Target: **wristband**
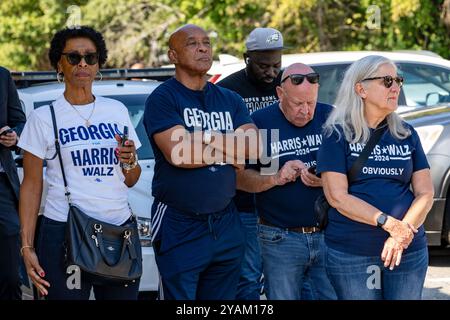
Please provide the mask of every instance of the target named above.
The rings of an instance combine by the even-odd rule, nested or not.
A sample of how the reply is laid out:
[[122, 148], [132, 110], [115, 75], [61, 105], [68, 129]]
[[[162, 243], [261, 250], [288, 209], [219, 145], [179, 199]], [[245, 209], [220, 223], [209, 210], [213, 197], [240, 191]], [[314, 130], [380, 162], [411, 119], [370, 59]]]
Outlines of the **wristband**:
[[26, 248], [34, 249], [34, 247], [30, 245], [25, 245], [21, 247], [20, 250], [20, 255], [23, 256], [23, 250]]

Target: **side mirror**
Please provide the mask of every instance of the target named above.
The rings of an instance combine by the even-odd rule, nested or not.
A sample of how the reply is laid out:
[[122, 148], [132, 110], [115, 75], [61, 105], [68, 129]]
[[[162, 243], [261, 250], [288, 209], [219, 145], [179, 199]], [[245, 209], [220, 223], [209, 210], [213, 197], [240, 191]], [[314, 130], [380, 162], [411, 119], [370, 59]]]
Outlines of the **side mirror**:
[[438, 104], [440, 101], [440, 94], [437, 92], [429, 92], [431, 93], [427, 93], [426, 98], [426, 102], [425, 100], [426, 106], [430, 106]]

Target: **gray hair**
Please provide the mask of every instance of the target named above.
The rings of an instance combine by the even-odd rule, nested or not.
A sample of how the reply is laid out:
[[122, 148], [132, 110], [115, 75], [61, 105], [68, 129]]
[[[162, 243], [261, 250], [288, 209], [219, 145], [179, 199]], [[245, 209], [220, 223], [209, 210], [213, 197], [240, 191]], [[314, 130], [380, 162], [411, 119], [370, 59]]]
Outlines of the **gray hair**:
[[[370, 129], [364, 116], [364, 106], [362, 98], [355, 92], [355, 84], [366, 78], [375, 76], [377, 71], [382, 65], [389, 64], [397, 69], [394, 63], [386, 57], [374, 55], [370, 55], [354, 62], [346, 71], [341, 85], [339, 89], [335, 103], [336, 108], [331, 113], [324, 126], [325, 135], [331, 135], [333, 131], [336, 131], [340, 138], [340, 133], [338, 126], [342, 127], [345, 138], [349, 143], [367, 143], [370, 136]], [[411, 133], [397, 113], [393, 112], [387, 116], [388, 128], [392, 136], [398, 139], [406, 139]]]

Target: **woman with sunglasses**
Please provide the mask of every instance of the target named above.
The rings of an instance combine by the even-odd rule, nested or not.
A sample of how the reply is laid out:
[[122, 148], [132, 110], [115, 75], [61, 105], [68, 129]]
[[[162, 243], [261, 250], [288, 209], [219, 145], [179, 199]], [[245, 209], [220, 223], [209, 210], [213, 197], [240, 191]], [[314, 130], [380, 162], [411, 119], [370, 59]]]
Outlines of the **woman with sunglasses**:
[[[93, 218], [115, 225], [121, 225], [128, 222], [132, 214], [128, 204], [128, 188], [134, 185], [140, 176], [141, 170], [137, 162], [136, 151], [140, 144], [126, 108], [121, 102], [92, 94], [93, 82], [101, 66], [107, 61], [107, 51], [103, 36], [92, 28], [83, 26], [71, 29], [67, 28], [56, 33], [51, 42], [49, 56], [51, 64], [57, 71], [59, 81], [64, 82], [64, 93], [53, 102], [61, 149], [61, 153], [72, 203]], [[73, 299], [88, 300], [93, 287], [96, 299], [137, 299], [139, 281], [101, 285], [92, 277], [79, 269], [66, 268], [64, 243], [68, 206], [59, 160], [55, 153], [55, 145], [52, 118], [49, 106], [44, 106], [32, 111], [26, 124], [19, 145], [24, 151], [24, 178], [21, 186], [19, 211], [22, 230], [22, 244], [20, 252], [23, 256], [28, 275], [40, 293], [48, 299]], [[35, 240], [36, 227], [42, 192], [44, 159], [47, 163], [46, 174], [49, 187], [43, 214]], [[125, 127], [129, 127], [129, 139], [122, 144], [121, 137]]]
[[[325, 232], [325, 239], [328, 247], [327, 258], [327, 272], [336, 291], [339, 299], [421, 299], [422, 291], [428, 264], [427, 239], [422, 225], [432, 204], [434, 192], [428, 163], [416, 131], [395, 113], [403, 80], [397, 73], [397, 68], [393, 62], [383, 56], [368, 56], [353, 63], [346, 72], [335, 102], [336, 107], [326, 122], [322, 145], [319, 151], [317, 172], [321, 173], [326, 198], [332, 207], [328, 213], [329, 222]], [[352, 183], [348, 184], [347, 173], [362, 152], [369, 139], [377, 131], [380, 137]]]

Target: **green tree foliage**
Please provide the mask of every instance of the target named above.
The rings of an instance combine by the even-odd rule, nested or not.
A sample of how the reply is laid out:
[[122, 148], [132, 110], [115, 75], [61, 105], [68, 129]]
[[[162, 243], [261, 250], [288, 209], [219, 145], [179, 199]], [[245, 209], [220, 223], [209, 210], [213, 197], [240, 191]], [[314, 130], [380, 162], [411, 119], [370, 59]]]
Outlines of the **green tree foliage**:
[[[242, 39], [256, 26], [264, 26], [270, 21], [266, 8], [269, 0], [261, 0], [257, 3], [253, 0], [198, 0], [194, 1], [182, 0], [166, 0], [156, 1], [134, 0], [113, 0], [106, 3], [102, 0], [91, 0], [83, 8], [83, 23], [93, 26], [102, 32], [106, 39], [110, 53], [109, 66], [117, 66], [128, 67], [135, 63], [140, 62], [147, 66], [156, 66], [167, 63], [167, 43], [170, 33], [183, 24], [192, 23], [202, 26], [209, 31], [216, 52], [225, 52], [233, 54], [241, 54], [244, 48]], [[102, 10], [98, 10], [101, 6]]]
[[[442, 17], [442, 12], [444, 8], [444, 1], [426, 1], [412, 0], [406, 1], [394, 0], [392, 7], [392, 22], [390, 26], [392, 34], [392, 47], [400, 49], [426, 49], [437, 53], [447, 58], [450, 58], [450, 32], [446, 27], [444, 19]], [[446, 1], [447, 10], [450, 10], [450, 2]]]
[[66, 25], [74, 17], [68, 9], [73, 4], [81, 7], [81, 24], [91, 25], [104, 34], [109, 51], [108, 67], [128, 67], [139, 61], [147, 66], [157, 66], [168, 63], [166, 55], [168, 36], [178, 27], [187, 23], [194, 23], [206, 28], [212, 39], [215, 53], [227, 53], [239, 56], [243, 53], [245, 38], [254, 27], [269, 26], [279, 29], [283, 34], [290, 52], [305, 52], [343, 50], [430, 50], [450, 59], [450, 0], [247, 0], [7, 0], [1, 0], [0, 5], [0, 64], [15, 70], [36, 70], [49, 68], [47, 54], [51, 37], [58, 30]]
[[54, 33], [65, 25], [69, 14], [66, 12], [70, 5], [80, 5], [85, 3], [89, 0], [13, 0], [3, 1], [0, 1], [0, 64], [13, 70], [46, 69], [50, 68], [47, 56], [51, 38]]
[[191, 1], [181, 0], [181, 4], [187, 14], [186, 18], [186, 22], [194, 23], [200, 25], [210, 31], [216, 52], [227, 53], [237, 55], [242, 54], [245, 48], [244, 43], [246, 37], [251, 30], [256, 27], [263, 27], [269, 24], [272, 13], [267, 8], [271, 1], [269, 0], [203, 0]]
[[109, 52], [108, 66], [130, 67], [134, 63], [140, 62], [147, 66], [153, 66], [160, 65], [165, 61], [166, 44], [169, 30], [181, 22], [186, 20], [185, 15], [179, 7], [174, 5], [170, 5], [170, 1], [117, 0], [90, 0], [83, 8], [83, 24], [90, 25], [102, 32], [105, 38]]
[[[294, 47], [293, 51], [302, 52], [336, 50], [415, 50], [420, 49], [433, 51], [445, 57], [450, 58], [449, 41], [450, 37], [450, 1], [434, 0], [340, 0], [335, 1], [319, 0], [296, 1], [292, 0], [280, 0], [272, 2], [269, 10], [276, 12], [269, 25], [280, 28], [287, 41]], [[442, 12], [446, 7], [448, 11], [446, 16]], [[448, 21], [446, 30], [445, 17]], [[374, 27], [378, 19], [379, 25]], [[375, 18], [379, 12], [379, 19]]]
[[363, 17], [361, 4], [357, 1], [337, 1], [315, 0], [300, 1], [290, 0], [278, 0], [271, 3], [269, 9], [275, 13], [271, 19], [270, 26], [280, 29], [282, 31], [288, 47], [291, 47], [293, 52], [308, 52], [338, 50], [351, 43], [353, 36], [361, 32], [361, 28], [360, 24]]

